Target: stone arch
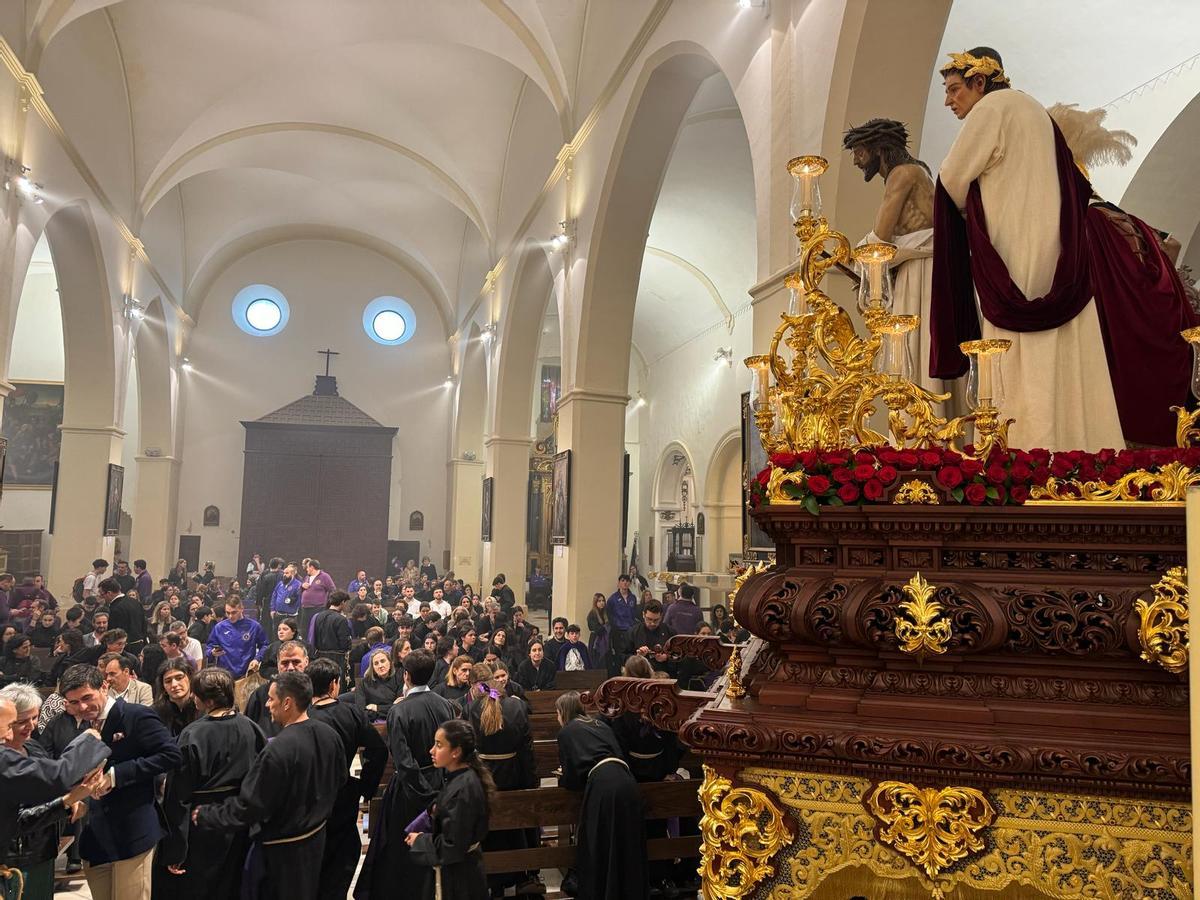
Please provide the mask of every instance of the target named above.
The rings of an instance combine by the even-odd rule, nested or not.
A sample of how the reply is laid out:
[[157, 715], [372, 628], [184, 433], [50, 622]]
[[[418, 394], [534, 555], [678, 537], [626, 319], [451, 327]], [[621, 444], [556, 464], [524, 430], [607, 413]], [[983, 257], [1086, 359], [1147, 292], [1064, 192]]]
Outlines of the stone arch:
[[530, 240], [523, 250], [498, 330], [496, 394], [490, 433], [504, 437], [528, 437], [531, 420], [539, 335], [543, 318], [554, 291], [555, 280], [543, 246]]
[[742, 550], [742, 455], [740, 430], [732, 429], [717, 442], [706, 471], [703, 499], [707, 522], [705, 548], [709, 566], [723, 570], [731, 554], [739, 554]]
[[632, 337], [634, 307], [650, 223], [678, 132], [703, 80], [721, 70], [701, 47], [687, 42], [666, 46], [648, 60], [636, 86], [616, 142], [610, 165], [599, 195], [601, 199], [591, 241], [581, 307], [578, 346], [573, 382], [576, 388], [619, 395], [627, 389], [628, 355]]
[[1183, 108], [1155, 143], [1134, 175], [1121, 200], [1121, 206], [1159, 229], [1169, 232], [1183, 244], [1179, 261], [1197, 262], [1195, 248], [1190, 245], [1200, 225], [1200, 188], [1193, 179], [1180, 178], [1180, 173], [1189, 170], [1195, 157], [1196, 140], [1200, 135], [1200, 94]]
[[681, 441], [670, 441], [660, 455], [655, 471], [652, 493], [651, 512], [654, 518], [653, 532], [656, 546], [656, 560], [665, 566], [668, 552], [668, 533], [672, 527], [682, 524], [694, 524], [699, 502], [696, 484], [697, 478], [691, 452]]

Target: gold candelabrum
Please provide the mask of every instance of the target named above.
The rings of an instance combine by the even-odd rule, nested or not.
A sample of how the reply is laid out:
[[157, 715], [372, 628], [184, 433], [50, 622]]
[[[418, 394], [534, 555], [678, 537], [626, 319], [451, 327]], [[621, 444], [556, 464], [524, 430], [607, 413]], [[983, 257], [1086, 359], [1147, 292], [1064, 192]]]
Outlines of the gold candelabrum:
[[[838, 449], [890, 443], [903, 448], [937, 445], [957, 448], [969, 425], [974, 425], [974, 456], [984, 459], [994, 446], [1005, 450], [1010, 419], [1004, 419], [999, 408], [1004, 396], [999, 361], [1011, 343], [1006, 340], [979, 340], [959, 345], [970, 361], [967, 390], [971, 414], [948, 419], [939, 415], [936, 407], [951, 395], [934, 393], [914, 383], [908, 335], [920, 325], [919, 315], [893, 315], [889, 266], [897, 247], [886, 242], [866, 243], [853, 249], [844, 234], [831, 228], [820, 210], [819, 178], [829, 164], [820, 156], [799, 156], [787, 165], [795, 184], [791, 211], [800, 246], [798, 266], [784, 279], [791, 298], [767, 354], [748, 357], [744, 362], [753, 374], [751, 399], [762, 444], [768, 453], [815, 449]], [[819, 288], [830, 267], [844, 268], [852, 259], [859, 268], [858, 307], [869, 334], [860, 337], [848, 313]], [[890, 439], [868, 425], [881, 404], [887, 410]]]
[[[1200, 445], [1200, 405], [1193, 412], [1182, 406], [1174, 406], [1170, 408], [1177, 414], [1177, 425], [1176, 440], [1178, 448]], [[1191, 390], [1194, 397], [1200, 399], [1200, 326], [1183, 330], [1179, 334], [1191, 345], [1193, 352], [1193, 367], [1191, 383]]]

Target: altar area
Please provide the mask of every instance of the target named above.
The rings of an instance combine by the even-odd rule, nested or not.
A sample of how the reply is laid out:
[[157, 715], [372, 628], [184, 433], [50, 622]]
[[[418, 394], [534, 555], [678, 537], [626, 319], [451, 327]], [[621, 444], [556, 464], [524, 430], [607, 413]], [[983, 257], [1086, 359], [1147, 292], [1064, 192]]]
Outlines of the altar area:
[[[749, 358], [756, 422], [771, 465], [751, 475], [750, 513], [775, 544], [774, 560], [745, 569], [730, 595], [735, 619], [754, 636], [736, 647], [713, 637], [676, 636], [668, 649], [726, 669], [712, 693], [685, 692], [666, 681], [612, 678], [595, 695], [602, 710], [638, 712], [659, 728], [671, 730], [705, 762], [702, 876], [706, 898], [1106, 898], [1166, 900], [1193, 896], [1192, 751], [1188, 723], [1188, 531], [1200, 550], [1200, 463], [1195, 414], [1179, 408], [1176, 448], [1088, 452], [1009, 447], [999, 364], [1005, 341], [970, 341], [966, 415], [942, 417], [940, 396], [915, 384], [905, 338], [920, 322], [890, 311], [887, 270], [892, 245], [872, 242], [855, 248], [821, 216], [816, 182], [826, 161], [802, 156], [788, 165], [798, 190], [793, 210], [801, 251], [789, 284], [794, 293], [768, 354]], [[827, 270], [858, 264], [858, 321], [820, 289]]]

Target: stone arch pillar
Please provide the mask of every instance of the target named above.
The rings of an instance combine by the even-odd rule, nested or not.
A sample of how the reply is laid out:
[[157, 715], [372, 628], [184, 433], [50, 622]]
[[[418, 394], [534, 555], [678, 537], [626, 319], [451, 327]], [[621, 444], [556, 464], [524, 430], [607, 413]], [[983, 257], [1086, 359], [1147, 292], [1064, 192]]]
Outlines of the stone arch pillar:
[[739, 554], [742, 550], [742, 473], [740, 433], [736, 430], [728, 433], [718, 442], [707, 470], [703, 504], [706, 517], [705, 564], [709, 571], [725, 571], [730, 554]]
[[480, 483], [484, 473], [484, 437], [487, 402], [487, 352], [477, 327], [472, 326], [467, 334], [461, 356], [458, 381], [457, 413], [453, 425], [450, 457], [448, 461], [449, 487], [448, 545], [450, 552], [450, 567], [461, 578], [475, 585], [481, 585], [482, 570], [481, 543], [482, 492]]
[[57, 210], [48, 221], [45, 231], [57, 277], [63, 322], [65, 353], [65, 393], [54, 533], [46, 574], [51, 590], [60, 596], [68, 595], [74, 578], [86, 572], [93, 558], [113, 556], [113, 537], [103, 535], [109, 465], [121, 463], [124, 433], [118, 426], [118, 375], [116, 366], [115, 327], [106, 268], [93, 218], [84, 204], [73, 204]]

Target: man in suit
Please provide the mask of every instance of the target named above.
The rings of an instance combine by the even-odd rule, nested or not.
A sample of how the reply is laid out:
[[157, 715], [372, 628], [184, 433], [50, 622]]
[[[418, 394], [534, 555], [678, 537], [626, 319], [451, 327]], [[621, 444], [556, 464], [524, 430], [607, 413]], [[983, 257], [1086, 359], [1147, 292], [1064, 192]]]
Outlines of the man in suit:
[[110, 577], [99, 584], [99, 596], [102, 602], [109, 604], [110, 629], [121, 629], [126, 632], [128, 639], [128, 650], [133, 654], [138, 654], [146, 644], [146, 613], [139, 601], [130, 596], [124, 595], [116, 579]]
[[94, 900], [150, 900], [153, 850], [164, 833], [155, 804], [155, 778], [176, 769], [182, 761], [181, 752], [160, 718], [149, 708], [111, 697], [103, 673], [94, 666], [79, 665], [69, 668], [62, 677], [60, 691], [66, 703], [66, 712], [95, 728], [112, 751], [102, 784], [84, 827], [80, 847], [89, 888]]
[[145, 706], [151, 706], [153, 701], [151, 685], [138, 680], [134, 674], [128, 659], [124, 654], [106, 653], [99, 659], [99, 667], [103, 673], [108, 686], [110, 697]]

